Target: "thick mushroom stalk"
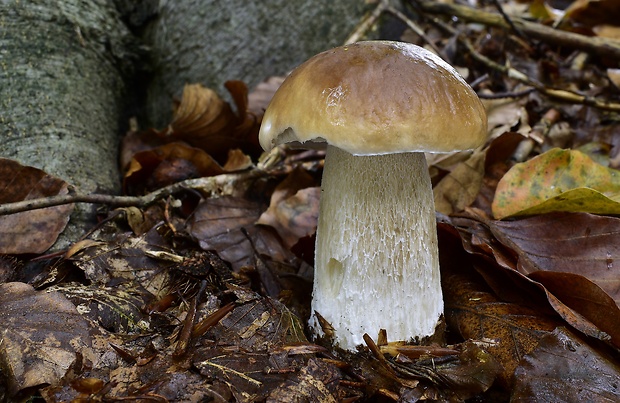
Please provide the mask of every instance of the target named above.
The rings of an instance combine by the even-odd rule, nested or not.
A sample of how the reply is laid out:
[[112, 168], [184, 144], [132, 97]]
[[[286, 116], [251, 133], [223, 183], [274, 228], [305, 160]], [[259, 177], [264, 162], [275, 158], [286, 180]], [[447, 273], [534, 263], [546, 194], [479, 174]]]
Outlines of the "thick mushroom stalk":
[[[432, 335], [443, 311], [433, 196], [424, 153], [404, 153], [369, 156], [354, 156], [334, 146], [328, 146], [323, 176], [315, 260], [315, 274], [312, 309], [326, 319], [334, 329], [335, 343], [341, 348], [351, 350], [363, 342], [362, 336], [366, 332], [374, 338], [380, 329], [386, 329], [389, 340], [404, 340]], [[314, 314], [310, 323], [316, 333], [323, 333]]]

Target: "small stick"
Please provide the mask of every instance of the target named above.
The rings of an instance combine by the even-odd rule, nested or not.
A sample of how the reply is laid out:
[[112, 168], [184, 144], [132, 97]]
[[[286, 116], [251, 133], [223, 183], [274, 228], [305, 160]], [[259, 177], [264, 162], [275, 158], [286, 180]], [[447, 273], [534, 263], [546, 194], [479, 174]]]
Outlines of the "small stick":
[[[588, 37], [583, 35], [562, 31], [533, 22], [530, 22], [513, 16], [511, 20], [516, 27], [525, 35], [530, 38], [535, 38], [553, 44], [581, 50], [586, 52], [613, 59], [620, 60], [620, 44], [611, 40], [601, 37]], [[464, 6], [442, 2], [418, 0], [412, 0], [410, 4], [421, 11], [432, 14], [441, 14], [456, 17], [486, 25], [498, 27], [506, 29], [510, 27], [502, 16], [494, 13], [490, 13]]]
[[229, 194], [234, 187], [230, 185], [239, 181], [252, 179], [267, 175], [264, 171], [255, 169], [239, 173], [220, 174], [216, 176], [190, 179], [167, 186], [142, 196], [122, 196], [102, 194], [85, 194], [75, 193], [27, 200], [0, 205], [0, 216], [26, 211], [50, 207], [80, 202], [85, 203], [102, 204], [114, 207], [122, 207], [131, 206], [144, 207], [152, 204], [161, 199], [183, 190], [190, 189], [196, 189], [215, 194]]
[[202, 280], [199, 291], [194, 297], [189, 305], [187, 315], [184, 321], [182, 329], [174, 352], [173, 353], [173, 357], [178, 358], [184, 356], [188, 349], [192, 336], [192, 331], [194, 327], [194, 323], [200, 299], [206, 288], [207, 284], [206, 280]]
[[374, 10], [365, 18], [362, 21], [355, 29], [351, 35], [345, 40], [344, 44], [348, 45], [359, 41], [366, 33], [377, 21], [381, 15], [388, 5], [388, 0], [380, 0]]
[[386, 10], [405, 23], [408, 27], [410, 29], [419, 36], [432, 48], [434, 52], [441, 56], [444, 60], [448, 61], [442, 50], [437, 47], [426, 35], [422, 28], [420, 27], [404, 14], [392, 6], [387, 6]]
[[462, 35], [459, 35], [455, 29], [439, 20], [435, 18], [432, 22], [451, 34], [458, 35], [459, 42], [464, 46], [474, 59], [487, 66], [502, 73], [508, 77], [517, 80], [534, 88], [543, 94], [562, 101], [592, 106], [603, 110], [616, 111], [620, 111], [620, 104], [603, 100], [593, 97], [582, 95], [568, 90], [548, 88], [542, 83], [534, 79], [529, 77], [524, 73], [511, 67], [504, 65], [498, 63], [477, 52], [471, 42]]

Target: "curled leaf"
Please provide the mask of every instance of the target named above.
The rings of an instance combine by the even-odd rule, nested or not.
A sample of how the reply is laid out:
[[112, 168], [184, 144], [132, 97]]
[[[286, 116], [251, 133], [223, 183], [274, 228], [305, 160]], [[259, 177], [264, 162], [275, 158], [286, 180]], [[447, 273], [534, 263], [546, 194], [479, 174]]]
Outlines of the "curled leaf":
[[185, 179], [218, 175], [224, 173], [224, 169], [208, 154], [203, 150], [178, 142], [174, 142], [136, 153], [131, 160], [124, 179], [124, 188], [130, 193], [140, 193], [144, 188], [149, 189], [160, 188]]
[[237, 114], [234, 113], [230, 105], [226, 102], [214, 91], [199, 84], [185, 85], [182, 98], [175, 111], [173, 121], [162, 134], [186, 142], [195, 147], [202, 149], [222, 163], [230, 149], [239, 148], [245, 151], [254, 151], [258, 144], [257, 138], [259, 123], [255, 117], [247, 112], [248, 103], [246, 85], [240, 81], [230, 81], [225, 84], [237, 106]]
[[268, 210], [262, 213], [257, 223], [273, 227], [278, 233], [288, 248], [294, 246], [301, 238], [311, 235], [316, 231], [320, 192], [320, 188], [315, 186], [315, 181], [311, 176], [301, 169], [296, 169], [282, 182], [277, 187], [272, 195]]

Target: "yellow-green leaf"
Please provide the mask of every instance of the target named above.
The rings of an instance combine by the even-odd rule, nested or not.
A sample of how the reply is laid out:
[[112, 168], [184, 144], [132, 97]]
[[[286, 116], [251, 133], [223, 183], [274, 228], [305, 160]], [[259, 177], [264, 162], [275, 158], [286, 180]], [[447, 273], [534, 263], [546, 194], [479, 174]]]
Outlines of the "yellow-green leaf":
[[580, 212], [587, 212], [599, 214], [620, 214], [620, 171], [605, 167], [595, 162], [585, 154], [576, 150], [564, 150], [555, 148], [526, 162], [514, 165], [498, 183], [492, 208], [495, 218], [500, 219], [511, 216], [517, 216], [539, 214], [555, 211]]

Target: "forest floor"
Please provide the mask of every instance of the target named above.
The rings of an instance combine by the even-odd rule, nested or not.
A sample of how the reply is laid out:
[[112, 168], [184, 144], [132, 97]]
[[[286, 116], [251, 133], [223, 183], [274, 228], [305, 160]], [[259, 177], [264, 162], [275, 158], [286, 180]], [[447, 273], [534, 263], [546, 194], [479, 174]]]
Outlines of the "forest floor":
[[[4, 160], [0, 168], [10, 180], [17, 201], [43, 195], [51, 206], [0, 204], [0, 226], [24, 229], [22, 239], [0, 240], [0, 317], [4, 328], [0, 345], [4, 401], [44, 399], [49, 402], [178, 401], [322, 401], [498, 401], [619, 401], [620, 393], [620, 225], [620, 1], [576, 1], [563, 10], [554, 9], [549, 2], [489, 2], [484, 8], [411, 0], [403, 13], [382, 0], [349, 40], [358, 41], [381, 20], [403, 28], [401, 40], [429, 48], [454, 66], [478, 94], [488, 113], [489, 140], [474, 151], [427, 155], [436, 205], [446, 330], [444, 343], [424, 345], [391, 344], [389, 334], [373, 335], [354, 354], [332, 348], [328, 340], [312, 340], [307, 328], [312, 294], [314, 248], [324, 151], [278, 147], [264, 154], [257, 141], [263, 112], [283, 78], [272, 76], [250, 93], [242, 82], [227, 82], [234, 106], [199, 84], [188, 85], [176, 105], [174, 121], [166, 128], [132, 129], [124, 139], [120, 156], [125, 196], [77, 195], [42, 172]], [[68, 250], [48, 255], [43, 240], [54, 238], [67, 222], [71, 201], [101, 203], [100, 224]]]

